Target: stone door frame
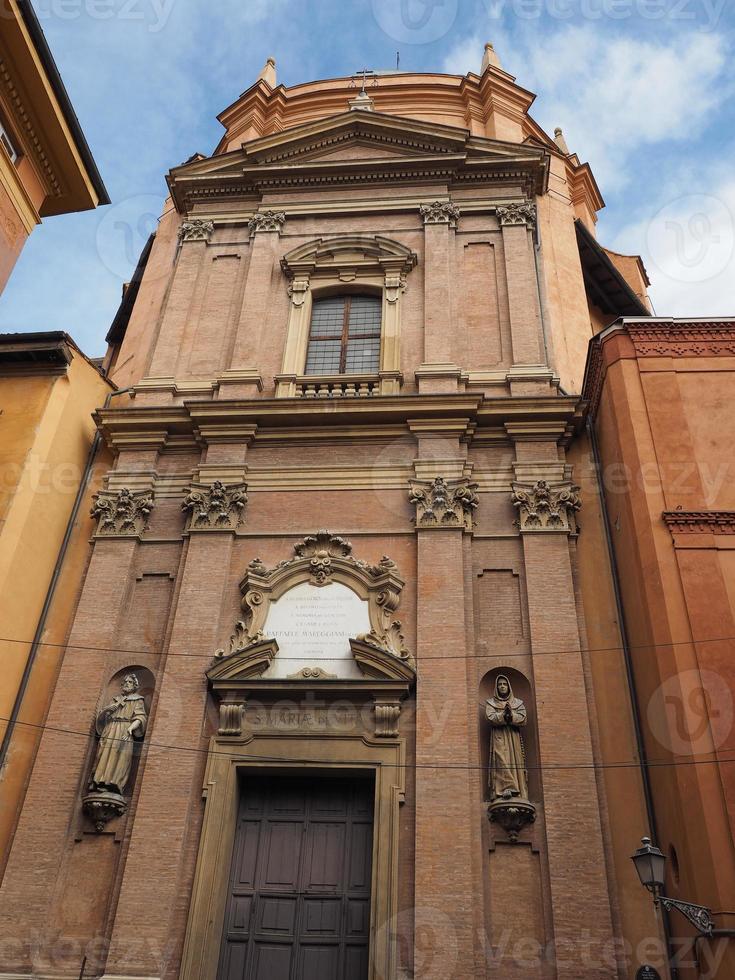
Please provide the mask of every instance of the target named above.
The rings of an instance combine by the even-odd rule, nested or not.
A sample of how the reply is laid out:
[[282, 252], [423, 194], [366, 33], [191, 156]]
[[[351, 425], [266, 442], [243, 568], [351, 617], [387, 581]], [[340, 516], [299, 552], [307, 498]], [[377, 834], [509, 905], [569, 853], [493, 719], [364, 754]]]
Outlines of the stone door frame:
[[349, 777], [370, 771], [374, 777], [375, 797], [368, 980], [397, 980], [397, 949], [393, 934], [398, 908], [398, 865], [399, 809], [405, 795], [405, 743], [402, 738], [388, 739], [361, 732], [342, 734], [298, 730], [286, 732], [266, 731], [239, 738], [215, 736], [211, 739], [203, 789], [205, 809], [179, 980], [209, 980], [217, 974], [235, 835], [241, 782], [246, 786], [248, 772], [344, 774]]

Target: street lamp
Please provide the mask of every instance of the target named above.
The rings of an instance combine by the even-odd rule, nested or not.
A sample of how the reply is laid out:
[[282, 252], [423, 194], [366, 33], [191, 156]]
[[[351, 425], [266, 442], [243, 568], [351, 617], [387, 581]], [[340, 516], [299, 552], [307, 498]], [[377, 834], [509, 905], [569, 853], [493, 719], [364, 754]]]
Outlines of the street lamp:
[[653, 894], [655, 904], [660, 904], [665, 910], [677, 909], [698, 931], [702, 935], [712, 937], [714, 927], [711, 910], [706, 907], [670, 898], [664, 895], [662, 891], [665, 879], [665, 866], [666, 858], [662, 851], [653, 845], [650, 838], [643, 837], [640, 846], [631, 857], [642, 885]]

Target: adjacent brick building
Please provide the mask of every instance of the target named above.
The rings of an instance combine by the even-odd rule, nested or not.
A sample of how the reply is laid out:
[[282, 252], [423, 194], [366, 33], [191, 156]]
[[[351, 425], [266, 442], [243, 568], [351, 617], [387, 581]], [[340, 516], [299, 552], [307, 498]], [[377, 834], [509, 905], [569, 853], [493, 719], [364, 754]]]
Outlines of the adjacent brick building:
[[[95, 417], [116, 462], [94, 508], [98, 523], [68, 644], [0, 891], [2, 975], [167, 978], [571, 978], [631, 977], [648, 962], [667, 975], [663, 926], [628, 857], [652, 822], [599, 491], [580, 394], [590, 338], [620, 316], [648, 316], [641, 263], [603, 251], [593, 236], [601, 198], [589, 168], [528, 115], [533, 97], [503, 71], [489, 47], [479, 76], [385, 74], [364, 87], [347, 78], [280, 87], [273, 64], [220, 118], [226, 133], [212, 157], [196, 155], [169, 174], [170, 200], [113, 327], [106, 367], [114, 383], [131, 391]], [[100, 785], [98, 741], [132, 672], [145, 708], [118, 784]], [[512, 788], [496, 793], [502, 735], [524, 761], [505, 771]]]

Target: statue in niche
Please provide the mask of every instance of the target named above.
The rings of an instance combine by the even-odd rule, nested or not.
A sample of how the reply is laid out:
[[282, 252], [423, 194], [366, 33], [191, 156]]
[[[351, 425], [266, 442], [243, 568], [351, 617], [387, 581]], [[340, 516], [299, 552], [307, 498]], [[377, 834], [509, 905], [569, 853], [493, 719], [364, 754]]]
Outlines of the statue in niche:
[[523, 738], [520, 730], [527, 724], [527, 712], [523, 701], [515, 697], [507, 675], [501, 674], [496, 678], [494, 696], [486, 701], [486, 717], [491, 726], [489, 778], [490, 803], [488, 809], [489, 820], [502, 826], [512, 843], [516, 843], [521, 829], [535, 821], [536, 808], [528, 799], [528, 779]]
[[490, 752], [489, 783], [491, 800], [519, 798], [527, 800], [528, 786], [523, 739], [519, 729], [527, 724], [527, 712], [523, 701], [514, 697], [509, 679], [501, 673], [496, 679], [494, 696], [486, 702], [486, 716], [492, 727]]
[[129, 782], [133, 759], [134, 742], [143, 738], [147, 724], [147, 715], [144, 698], [138, 692], [140, 684], [135, 673], [128, 673], [122, 679], [121, 692], [97, 714], [95, 726], [99, 739], [96, 756], [87, 792], [83, 802], [84, 809], [94, 822], [98, 832], [102, 831], [109, 820], [124, 813], [126, 805], [123, 795]]

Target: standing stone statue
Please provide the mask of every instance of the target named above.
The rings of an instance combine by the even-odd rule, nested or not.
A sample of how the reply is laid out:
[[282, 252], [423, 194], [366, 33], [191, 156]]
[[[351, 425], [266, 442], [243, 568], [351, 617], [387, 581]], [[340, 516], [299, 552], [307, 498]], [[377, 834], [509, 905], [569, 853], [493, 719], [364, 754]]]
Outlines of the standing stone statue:
[[517, 799], [528, 800], [528, 784], [523, 741], [520, 729], [527, 723], [527, 712], [523, 701], [514, 697], [510, 682], [506, 676], [501, 674], [496, 679], [494, 697], [486, 701], [486, 716], [492, 727], [489, 770], [489, 784], [491, 801]]
[[121, 694], [114, 697], [111, 703], [100, 711], [96, 719], [96, 730], [100, 738], [97, 754], [89, 787], [90, 792], [118, 794], [122, 796], [129, 780], [132, 765], [134, 740], [142, 739], [146, 728], [147, 716], [144, 699], [138, 692], [139, 682], [135, 674], [129, 673], [122, 679]]

